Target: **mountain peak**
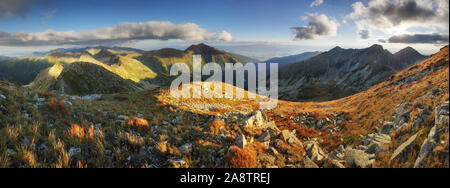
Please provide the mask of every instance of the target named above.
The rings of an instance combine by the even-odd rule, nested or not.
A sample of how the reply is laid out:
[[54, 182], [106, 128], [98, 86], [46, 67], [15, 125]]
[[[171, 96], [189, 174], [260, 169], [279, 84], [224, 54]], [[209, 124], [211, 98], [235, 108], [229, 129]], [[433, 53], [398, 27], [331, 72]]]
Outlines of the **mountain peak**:
[[402, 49], [396, 53], [394, 54], [398, 54], [413, 55], [421, 55], [418, 51], [413, 48], [409, 46], [407, 47], [403, 49]]
[[332, 49], [330, 51], [340, 50], [343, 49], [339, 46], [337, 46]]
[[378, 44], [375, 44], [368, 48], [369, 49], [376, 50], [380, 50], [380, 51], [384, 50], [383, 46]]
[[207, 45], [203, 43], [201, 43], [196, 45], [192, 45], [184, 51], [187, 51], [185, 52], [191, 51], [195, 53], [196, 54], [223, 54], [223, 52], [217, 49]]

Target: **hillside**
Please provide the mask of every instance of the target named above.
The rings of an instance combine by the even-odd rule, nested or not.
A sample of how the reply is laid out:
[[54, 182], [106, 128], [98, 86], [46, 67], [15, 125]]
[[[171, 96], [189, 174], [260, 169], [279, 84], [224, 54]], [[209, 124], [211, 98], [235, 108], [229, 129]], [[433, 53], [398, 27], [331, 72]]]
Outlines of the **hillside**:
[[423, 56], [410, 56], [410, 58], [401, 59], [402, 55], [408, 50], [403, 50], [394, 55], [379, 45], [374, 45], [365, 49], [344, 49], [337, 47], [329, 51], [316, 56], [304, 62], [296, 63], [280, 68], [279, 72], [280, 76], [279, 86], [281, 99], [299, 101], [324, 101], [336, 99], [348, 96], [363, 91], [372, 86], [385, 80], [400, 69], [401, 70], [423, 59]]
[[305, 61], [322, 53], [318, 51], [315, 52], [307, 52], [295, 55], [288, 56], [282, 57], [273, 58], [266, 61], [264, 62], [267, 63], [278, 63], [280, 67], [295, 63], [299, 63], [300, 62]]
[[[449, 88], [449, 50], [447, 46], [431, 57], [390, 77], [384, 82], [379, 83], [360, 93], [337, 100], [326, 102], [301, 102], [279, 101], [278, 107], [272, 110], [258, 110], [260, 102], [268, 99], [260, 97], [253, 99], [173, 99], [166, 88], [108, 94], [92, 97], [78, 97], [47, 92], [36, 92], [4, 82], [0, 83], [0, 167], [117, 167], [176, 168], [215, 167], [308, 168], [433, 167], [448, 167], [449, 145], [448, 112]], [[77, 73], [77, 67], [88, 66], [91, 74], [108, 74], [104, 69], [91, 63], [73, 63], [71, 73]], [[49, 74], [61, 71], [55, 67]]]

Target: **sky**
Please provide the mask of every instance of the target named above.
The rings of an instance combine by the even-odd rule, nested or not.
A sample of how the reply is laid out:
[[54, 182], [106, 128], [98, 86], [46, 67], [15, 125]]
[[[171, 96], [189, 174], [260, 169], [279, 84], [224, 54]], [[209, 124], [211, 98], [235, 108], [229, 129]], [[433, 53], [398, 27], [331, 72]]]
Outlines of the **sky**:
[[125, 1], [103, 0], [0, 0], [0, 55], [13, 56], [25, 56], [35, 51], [43, 51], [59, 48], [94, 46], [98, 45], [131, 47], [148, 50], [170, 47], [182, 49], [190, 45], [202, 42], [229, 51], [261, 59], [302, 53], [308, 51], [325, 51], [337, 46], [348, 48], [364, 48], [379, 43], [393, 53], [407, 46], [413, 47], [423, 54], [431, 54], [448, 44], [449, 22], [449, 0], [184, 0], [148, 0], [144, 1], [130, 0]]

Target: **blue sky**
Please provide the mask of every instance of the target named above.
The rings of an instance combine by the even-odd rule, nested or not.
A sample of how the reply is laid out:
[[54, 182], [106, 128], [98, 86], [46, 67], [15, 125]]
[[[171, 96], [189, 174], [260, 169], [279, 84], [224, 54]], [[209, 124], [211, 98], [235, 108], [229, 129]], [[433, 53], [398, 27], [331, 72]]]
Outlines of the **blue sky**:
[[[401, 7], [403, 1], [416, 1], [412, 0], [323, 0], [316, 6], [310, 7], [314, 0], [221, 0], [157, 1], [159, 0], [141, 1], [132, 0], [124, 1], [102, 0], [1, 0], [13, 2], [8, 5], [0, 5], [0, 55], [24, 55], [29, 52], [64, 47], [94, 45], [89, 40], [97, 40], [98, 38], [83, 39], [89, 34], [107, 35], [98, 30], [105, 27], [114, 27], [121, 23], [145, 23], [151, 21], [157, 22], [166, 21], [175, 25], [176, 29], [184, 31], [182, 24], [191, 23], [195, 24], [202, 35], [198, 37], [187, 36], [180, 34], [174, 35], [172, 30], [163, 30], [169, 34], [163, 36], [164, 40], [159, 40], [155, 33], [145, 34], [118, 42], [113, 37], [114, 45], [134, 47], [145, 49], [156, 49], [162, 47], [171, 47], [182, 48], [191, 44], [201, 42], [225, 48], [230, 51], [238, 52], [246, 49], [244, 54], [255, 57], [266, 58], [273, 56], [289, 55], [306, 51], [321, 50], [328, 50], [337, 45], [350, 48], [362, 48], [381, 41], [386, 48], [393, 51], [409, 45], [426, 54], [432, 53], [448, 43], [448, 19], [425, 25], [418, 20], [405, 19], [401, 24], [387, 29], [369, 18], [364, 18], [364, 12], [349, 18], [350, 14], [358, 12], [351, 6], [360, 1], [366, 8], [370, 6], [369, 1], [384, 1], [393, 5]], [[418, 34], [438, 34], [445, 41], [420, 43], [396, 43], [384, 42], [393, 35], [407, 34], [411, 36]], [[448, 16], [448, 0], [437, 0], [435, 5], [420, 4], [424, 0], [417, 0], [418, 7], [429, 8], [434, 11]], [[61, 38], [53, 39], [48, 39], [50, 34], [38, 34], [48, 30], [59, 32], [73, 31], [75, 33], [56, 33]], [[362, 39], [358, 33], [362, 30], [367, 30], [370, 34], [370, 38]], [[65, 41], [67, 36], [76, 36], [77, 43]], [[18, 32], [27, 33], [26, 37], [10, 37]], [[31, 36], [39, 36], [32, 41], [24, 39]], [[252, 54], [252, 48], [261, 45], [269, 47], [263, 48], [256, 48]], [[92, 33], [81, 35], [75, 34], [86, 31]], [[225, 31], [230, 37], [224, 37], [220, 34]], [[447, 10], [437, 7], [442, 5], [442, 1]], [[152, 26], [151, 29], [158, 29], [158, 26]], [[6, 37], [2, 39], [2, 31]], [[274, 46], [273, 51], [269, 46]], [[419, 9], [410, 11], [422, 11]]]

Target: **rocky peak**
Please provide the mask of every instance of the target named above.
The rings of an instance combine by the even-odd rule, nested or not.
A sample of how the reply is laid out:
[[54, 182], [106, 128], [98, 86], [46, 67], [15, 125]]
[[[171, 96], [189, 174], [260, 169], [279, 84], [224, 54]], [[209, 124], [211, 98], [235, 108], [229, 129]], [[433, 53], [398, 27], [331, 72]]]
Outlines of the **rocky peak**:
[[201, 43], [199, 44], [190, 46], [190, 47], [185, 50], [187, 52], [191, 51], [195, 53], [193, 54], [211, 54], [213, 55], [217, 54], [221, 54], [225, 53], [217, 49], [207, 45], [203, 43]]

